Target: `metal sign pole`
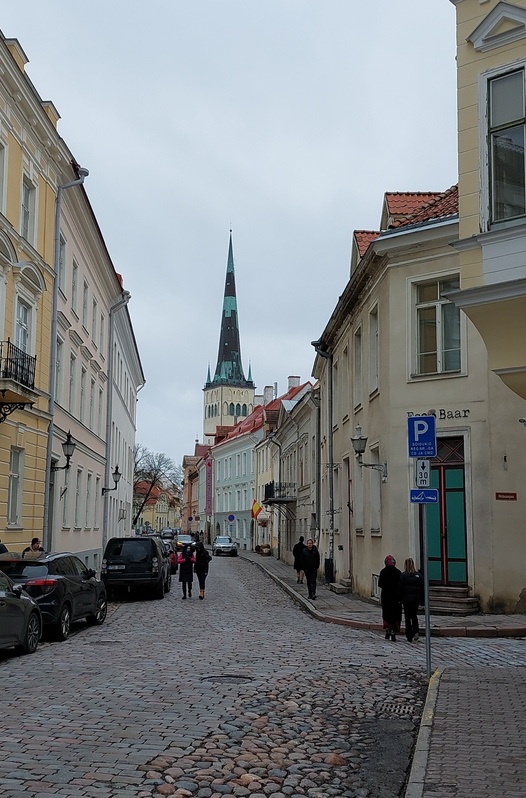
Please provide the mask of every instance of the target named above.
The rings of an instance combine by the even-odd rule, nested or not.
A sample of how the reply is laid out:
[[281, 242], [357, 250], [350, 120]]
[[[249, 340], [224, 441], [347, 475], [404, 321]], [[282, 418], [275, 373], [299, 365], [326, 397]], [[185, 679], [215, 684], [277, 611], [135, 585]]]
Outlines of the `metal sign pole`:
[[431, 634], [430, 629], [429, 585], [428, 574], [428, 551], [427, 528], [427, 515], [426, 508], [424, 505], [423, 518], [423, 549], [424, 571], [424, 581], [425, 625], [426, 664], [427, 678], [431, 679], [431, 643], [430, 638]]

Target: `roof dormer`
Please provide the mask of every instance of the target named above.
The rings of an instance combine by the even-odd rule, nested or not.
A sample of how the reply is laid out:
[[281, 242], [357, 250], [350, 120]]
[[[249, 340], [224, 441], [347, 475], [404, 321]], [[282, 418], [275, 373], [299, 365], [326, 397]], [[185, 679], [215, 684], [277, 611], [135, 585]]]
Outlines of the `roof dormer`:
[[486, 17], [466, 39], [473, 44], [474, 49], [479, 52], [486, 52], [504, 46], [521, 39], [526, 38], [526, 9], [517, 6], [507, 2], [499, 2]]

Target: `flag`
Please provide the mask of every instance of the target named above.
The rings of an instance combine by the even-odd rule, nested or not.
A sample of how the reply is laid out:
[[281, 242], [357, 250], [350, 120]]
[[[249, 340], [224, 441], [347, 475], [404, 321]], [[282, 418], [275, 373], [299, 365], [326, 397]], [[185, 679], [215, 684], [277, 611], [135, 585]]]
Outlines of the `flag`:
[[258, 516], [261, 512], [263, 508], [262, 507], [256, 500], [254, 500], [252, 506], [251, 514], [253, 519], [257, 519]]

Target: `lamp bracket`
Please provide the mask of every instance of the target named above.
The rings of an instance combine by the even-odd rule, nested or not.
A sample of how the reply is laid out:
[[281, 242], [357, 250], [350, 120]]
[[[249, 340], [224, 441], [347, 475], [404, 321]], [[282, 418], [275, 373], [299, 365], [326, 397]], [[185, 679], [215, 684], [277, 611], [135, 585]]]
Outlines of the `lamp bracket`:
[[379, 463], [364, 463], [360, 455], [358, 461], [361, 468], [362, 467], [371, 468], [378, 471], [382, 473], [382, 481], [385, 482], [387, 481], [387, 463], [385, 462], [381, 464]]

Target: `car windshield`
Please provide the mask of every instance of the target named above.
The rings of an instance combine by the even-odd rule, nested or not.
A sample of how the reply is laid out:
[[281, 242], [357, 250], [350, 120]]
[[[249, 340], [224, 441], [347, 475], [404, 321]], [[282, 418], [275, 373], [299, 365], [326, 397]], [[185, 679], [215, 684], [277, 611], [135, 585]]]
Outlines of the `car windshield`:
[[9, 576], [15, 581], [18, 578], [30, 579], [44, 577], [48, 575], [48, 565], [37, 561], [27, 561], [23, 560], [3, 561], [0, 562], [0, 570]]
[[181, 534], [183, 535], [178, 535], [177, 540], [182, 543], [192, 543], [193, 541], [191, 535], [187, 535]]
[[149, 540], [131, 539], [114, 539], [108, 543], [106, 551], [106, 559], [111, 558], [118, 558], [130, 563], [133, 562], [138, 563], [147, 561], [150, 554], [152, 545]]
[[232, 543], [232, 539], [230, 537], [226, 536], [221, 536], [216, 538], [216, 543], [219, 544], [230, 544]]

